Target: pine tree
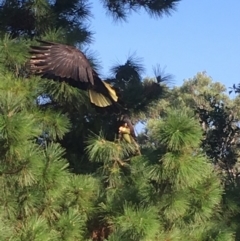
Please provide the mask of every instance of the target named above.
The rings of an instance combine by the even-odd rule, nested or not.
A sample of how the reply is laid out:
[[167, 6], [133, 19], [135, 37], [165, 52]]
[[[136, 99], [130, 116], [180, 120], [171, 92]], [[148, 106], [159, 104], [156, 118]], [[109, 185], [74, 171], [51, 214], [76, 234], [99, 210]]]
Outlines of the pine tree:
[[[167, 151], [162, 156], [160, 163], [154, 164], [151, 170], [151, 175], [154, 182], [160, 193], [160, 200], [158, 205], [162, 211], [162, 218], [167, 226], [163, 225], [169, 230], [173, 240], [188, 240], [186, 239], [207, 240], [211, 238], [218, 240], [214, 235], [215, 227], [217, 221], [215, 220], [221, 200], [222, 190], [219, 179], [210, 162], [199, 147], [201, 142], [202, 134], [200, 126], [194, 118], [194, 113], [186, 109], [184, 110], [168, 109], [167, 114], [166, 121], [151, 121], [149, 128], [153, 134], [156, 141], [161, 140], [155, 144]], [[226, 233], [229, 238], [232, 234], [225, 228], [220, 231]]]
[[[218, 225], [222, 227], [227, 225], [235, 235], [235, 240], [239, 240], [239, 230], [238, 221], [240, 208], [238, 200], [239, 186], [239, 154], [238, 147], [239, 131], [238, 127], [239, 111], [238, 105], [239, 97], [232, 99], [225, 93], [226, 87], [217, 82], [215, 82], [205, 73], [198, 73], [194, 78], [186, 80], [182, 86], [169, 90], [167, 98], [156, 103], [155, 108], [150, 108], [148, 111], [152, 117], [157, 118], [159, 113], [161, 118], [165, 117], [168, 106], [174, 106], [183, 108], [190, 107], [195, 114], [196, 121], [198, 121], [203, 131], [203, 136], [200, 145], [204, 153], [208, 156], [209, 160], [217, 171], [224, 191], [221, 202], [218, 208], [221, 214], [220, 216], [222, 220]], [[142, 146], [146, 149], [154, 145], [159, 145], [150, 134], [148, 130], [140, 136], [139, 140]], [[217, 224], [217, 220], [213, 221]]]
[[113, 17], [118, 20], [120, 19], [122, 20], [126, 20], [129, 14], [133, 11], [138, 11], [141, 9], [143, 9], [148, 12], [150, 16], [160, 17], [165, 14], [170, 15], [172, 10], [175, 10], [177, 3], [181, 0], [150, 0], [152, 1], [146, 0], [137, 1], [131, 0], [104, 0], [102, 1], [104, 5], [104, 6]]
[[[194, 108], [188, 94], [182, 96], [182, 110], [166, 109], [170, 102], [166, 95], [171, 93], [163, 82], [171, 77], [157, 73], [156, 78], [143, 79], [143, 66], [132, 57], [112, 68], [112, 74], [107, 80], [121, 91], [130, 115], [134, 121], [151, 119], [148, 126], [148, 136], [141, 155], [136, 156], [135, 146], [125, 142], [116, 140], [116, 116], [103, 115], [92, 108], [85, 93], [66, 84], [42, 79], [30, 75], [27, 69], [26, 57], [30, 45], [36, 44], [35, 39], [40, 38], [74, 45], [82, 49], [92, 41], [92, 34], [87, 25], [91, 13], [89, 2], [76, 0], [66, 1], [17, 1], [1, 1], [0, 16], [1, 21], [0, 32], [0, 71], [0, 109], [1, 167], [0, 171], [1, 203], [0, 217], [1, 221], [0, 240], [104, 240], [182, 240], [234, 240], [234, 234], [239, 240], [239, 229], [238, 178], [227, 187], [202, 148], [202, 128], [187, 107]], [[152, 15], [159, 16], [170, 13], [178, 1], [120, 1], [103, 1], [103, 5], [117, 19], [125, 19], [131, 11], [143, 8]], [[137, 90], [141, 97], [131, 94]], [[96, 61], [91, 57], [92, 64], [96, 66]]]
[[161, 120], [150, 120], [148, 127], [153, 142], [146, 155], [129, 158], [127, 152], [120, 151], [122, 155], [116, 158], [114, 148], [120, 148], [119, 144], [108, 142], [102, 137], [93, 138], [88, 148], [90, 158], [94, 161], [103, 162], [103, 166], [98, 169], [97, 174], [101, 180], [103, 189], [99, 198], [99, 206], [93, 219], [98, 229], [107, 231], [100, 234], [108, 236], [107, 240], [169, 240], [234, 240], [235, 227], [228, 225], [222, 217], [224, 209], [221, 205], [222, 201], [223, 189], [218, 173], [200, 147], [202, 135], [201, 127], [194, 117], [194, 112], [189, 109], [180, 110], [174, 109], [168, 109], [165, 117]]
[[[98, 191], [98, 181], [90, 175], [76, 176], [69, 172], [68, 163], [65, 158], [65, 150], [59, 143], [70, 129], [71, 124], [67, 115], [61, 109], [45, 108], [38, 99], [46, 89], [45, 83], [37, 78], [26, 79], [24, 69], [24, 57], [25, 52], [21, 52], [21, 48], [15, 48], [16, 41], [6, 37], [1, 43], [3, 51], [1, 53], [5, 61], [1, 63], [0, 99], [1, 113], [0, 111], [1, 165], [0, 174], [1, 196], [0, 200], [1, 206], [0, 216], [1, 224], [0, 240], [78, 240], [87, 237], [87, 220], [94, 208], [95, 197]], [[24, 40], [19, 42], [23, 47], [28, 48]], [[14, 58], [14, 54], [18, 54], [18, 58]]]
[[[73, 43], [88, 42], [87, 34], [74, 21], [69, 19], [71, 14], [67, 16], [52, 14], [52, 9], [47, 1], [2, 1], [0, 15], [2, 20], [0, 45], [1, 49], [1, 60], [0, 67], [1, 71], [0, 104], [1, 168], [0, 172], [1, 198], [1, 209], [0, 213], [1, 225], [0, 240], [80, 240], [88, 237], [87, 226], [87, 220], [94, 208], [94, 201], [98, 188], [98, 181], [93, 177], [86, 175], [75, 176], [69, 172], [69, 164], [66, 159], [66, 151], [60, 144], [66, 133], [70, 131], [72, 124], [64, 108], [70, 107], [70, 102], [85, 98], [83, 94], [65, 85], [60, 85], [29, 76], [26, 66], [27, 53], [33, 37], [47, 38], [51, 40], [62, 39], [63, 42], [68, 41]], [[49, 99], [58, 101], [57, 105], [51, 103], [49, 108]], [[70, 6], [72, 13], [76, 10]], [[66, 35], [66, 27], [70, 32]], [[72, 108], [79, 108], [78, 102], [75, 107]], [[63, 7], [60, 11], [66, 11]], [[75, 36], [74, 40], [71, 35]]]

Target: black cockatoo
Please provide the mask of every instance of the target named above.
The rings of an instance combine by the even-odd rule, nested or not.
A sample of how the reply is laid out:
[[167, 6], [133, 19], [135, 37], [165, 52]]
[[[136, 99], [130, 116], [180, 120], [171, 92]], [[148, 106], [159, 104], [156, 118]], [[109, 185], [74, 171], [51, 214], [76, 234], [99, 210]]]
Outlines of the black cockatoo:
[[125, 114], [126, 115], [122, 115], [119, 119], [119, 130], [118, 128], [119, 138], [120, 140], [124, 140], [128, 143], [130, 144], [134, 144], [136, 148], [136, 153], [140, 155], [140, 150], [136, 140], [136, 137], [133, 125], [129, 117]]
[[88, 91], [91, 103], [98, 107], [107, 107], [115, 105], [119, 108], [122, 106], [118, 103], [119, 101], [119, 97], [114, 88], [109, 84], [101, 80], [96, 71], [91, 67], [90, 63], [86, 57], [81, 51], [74, 47], [62, 44], [39, 40], [38, 41], [43, 45], [39, 46], [31, 46], [30, 52], [31, 56], [30, 61], [30, 71], [34, 74], [39, 75], [44, 78], [67, 82], [70, 85], [77, 88]]
[[119, 130], [118, 128], [119, 134], [119, 139], [123, 139], [129, 143], [134, 143], [132, 142], [136, 140], [136, 137], [133, 125], [128, 115], [123, 115], [119, 118], [118, 122]]

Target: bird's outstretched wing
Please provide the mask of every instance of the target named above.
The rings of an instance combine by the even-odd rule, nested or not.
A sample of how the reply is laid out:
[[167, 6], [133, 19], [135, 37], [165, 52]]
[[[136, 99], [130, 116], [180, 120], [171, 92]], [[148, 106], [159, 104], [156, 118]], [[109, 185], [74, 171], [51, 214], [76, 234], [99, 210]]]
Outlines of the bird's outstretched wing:
[[88, 90], [89, 96], [91, 103], [97, 107], [104, 108], [114, 105], [119, 112], [122, 107], [118, 103], [119, 99], [117, 94], [113, 87], [106, 82], [102, 81], [98, 75], [95, 71], [91, 66], [88, 60], [84, 54], [79, 50], [75, 47], [62, 44], [39, 40], [38, 41], [43, 45], [39, 46], [31, 46], [31, 50], [29, 51], [31, 55], [30, 62], [30, 71], [34, 74], [39, 75], [43, 78], [53, 79], [54, 80], [65, 81], [71, 85], [71, 86], [79, 88], [84, 90]]
[[82, 82], [88, 82], [94, 86], [94, 74], [96, 74], [85, 55], [79, 50], [75, 47], [57, 43], [49, 42], [47, 41], [37, 40], [43, 45], [39, 46], [31, 46], [30, 52], [31, 56], [30, 61], [30, 71], [35, 74], [38, 74], [45, 78], [52, 79], [69, 79]]

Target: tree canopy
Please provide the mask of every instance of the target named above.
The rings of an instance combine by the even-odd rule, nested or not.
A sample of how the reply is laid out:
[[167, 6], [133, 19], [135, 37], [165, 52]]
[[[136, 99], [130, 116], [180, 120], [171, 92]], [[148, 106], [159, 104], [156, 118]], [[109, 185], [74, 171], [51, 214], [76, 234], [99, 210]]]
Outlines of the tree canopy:
[[[167, 82], [172, 80], [172, 75], [162, 73], [161, 67], [156, 67], [156, 76], [147, 79], [143, 75], [144, 66], [132, 55], [123, 63], [111, 67], [111, 75], [105, 80], [120, 92], [128, 115], [133, 123], [142, 122], [147, 127], [134, 139], [129, 139], [130, 130], [118, 135], [119, 124], [124, 121], [110, 111], [102, 111], [92, 107], [87, 93], [66, 83], [38, 77], [29, 72], [29, 50], [32, 45], [38, 45], [36, 40], [40, 39], [73, 45], [82, 50], [93, 41], [93, 35], [88, 26], [91, 18], [91, 1], [72, 0], [64, 1], [32, 0], [26, 1], [8, 0], [0, 2], [0, 141], [0, 184], [1, 188], [0, 207], [0, 240], [25, 241], [51, 240], [74, 241], [80, 240], [137, 241], [176, 241], [180, 240], [217, 241], [239, 240], [239, 215], [240, 211], [239, 200], [239, 97], [232, 99], [226, 94], [226, 87], [215, 81], [205, 73], [198, 73], [193, 78], [185, 80], [182, 86], [170, 88]], [[143, 9], [151, 16], [159, 17], [171, 13], [180, 1], [150, 0], [135, 1], [129, 0], [102, 1], [102, 6], [117, 20], [126, 20], [131, 12]], [[98, 63], [94, 57], [85, 52], [93, 68], [97, 70]]]

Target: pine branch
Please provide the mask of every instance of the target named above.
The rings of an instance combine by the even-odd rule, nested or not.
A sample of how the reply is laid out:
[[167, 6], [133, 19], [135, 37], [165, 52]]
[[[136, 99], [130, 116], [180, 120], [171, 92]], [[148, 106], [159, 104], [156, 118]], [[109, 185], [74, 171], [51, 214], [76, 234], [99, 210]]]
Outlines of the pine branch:
[[126, 21], [129, 14], [133, 11], [138, 11], [143, 8], [147, 11], [150, 16], [161, 17], [164, 15], [171, 15], [171, 12], [175, 10], [177, 5], [180, 0], [142, 0], [138, 1], [132, 0], [113, 0], [115, 1], [107, 0], [102, 0], [104, 6], [107, 10], [113, 17], [116, 20], [122, 20]]

